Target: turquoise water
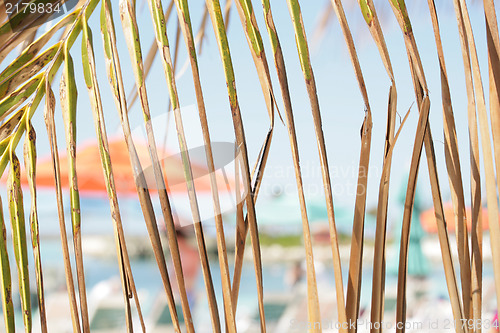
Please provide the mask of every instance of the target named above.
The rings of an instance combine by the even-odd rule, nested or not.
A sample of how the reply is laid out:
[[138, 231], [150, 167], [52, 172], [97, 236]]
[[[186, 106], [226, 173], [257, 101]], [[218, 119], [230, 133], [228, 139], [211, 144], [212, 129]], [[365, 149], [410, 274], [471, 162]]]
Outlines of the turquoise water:
[[[164, 295], [164, 291], [157, 265], [153, 258], [131, 260], [135, 283], [139, 293], [143, 312], [146, 318], [152, 313], [159, 310], [155, 307], [156, 295]], [[60, 244], [58, 238], [50, 238], [42, 241], [42, 250], [43, 268], [48, 278], [45, 278], [47, 300], [55, 291], [65, 291], [64, 271], [62, 266]], [[120, 286], [118, 265], [114, 254], [101, 257], [86, 255], [84, 259], [86, 269], [85, 273], [87, 288], [87, 295], [91, 295], [94, 287], [101, 282], [114, 280], [116, 285]], [[237, 320], [250, 318], [254, 323], [258, 321], [257, 300], [257, 292], [252, 261], [246, 261], [242, 271], [242, 277], [238, 305]], [[291, 294], [292, 288], [284, 282], [286, 274], [292, 268], [293, 264], [284, 262], [268, 263], [264, 262], [263, 270], [264, 290], [264, 295], [276, 295]], [[207, 328], [210, 332], [210, 320], [203, 278], [200, 269], [195, 287], [192, 311], [195, 327]], [[428, 293], [432, 298], [437, 299], [448, 300], [448, 295], [442, 266], [435, 263], [430, 271]], [[317, 271], [317, 279], [320, 293], [320, 297], [326, 295], [331, 299], [335, 298], [334, 287], [334, 277], [332, 268], [327, 261]], [[364, 265], [361, 298], [361, 311], [369, 309], [371, 294], [371, 267]], [[212, 257], [210, 267], [222, 322], [223, 309], [221, 283], [218, 260]], [[96, 315], [97, 325], [110, 325], [114, 323], [124, 323], [123, 311], [106, 310]], [[283, 306], [271, 303], [267, 304], [266, 313], [270, 321], [284, 310], [276, 307]], [[388, 274], [386, 278], [386, 291], [396, 286], [398, 277]], [[346, 291], [348, 263], [343, 261], [343, 275], [344, 289]], [[492, 268], [488, 265], [484, 266], [484, 275], [486, 279], [492, 277]], [[159, 322], [169, 320], [167, 310], [164, 309]], [[171, 283], [176, 283], [173, 275], [170, 271]], [[31, 274], [31, 279], [34, 293], [34, 274]], [[391, 307], [391, 300], [387, 299], [386, 307]], [[111, 322], [103, 322], [112, 314]], [[118, 287], [116, 296], [121, 296], [121, 291]], [[38, 313], [33, 313], [34, 320], [37, 320]], [[21, 317], [17, 326], [22, 327]], [[233, 272], [234, 266], [230, 265], [229, 270]], [[407, 288], [413, 288], [410, 281]], [[17, 279], [13, 279], [13, 284], [16, 284]], [[32, 305], [36, 305], [35, 298]], [[20, 312], [18, 307], [16, 313]]]
[[[45, 278], [44, 280], [47, 299], [56, 292], [65, 291], [65, 282], [57, 213], [54, 199], [51, 194], [42, 192], [39, 205], [42, 261]], [[134, 258], [131, 262], [133, 273], [143, 312], [146, 317], [155, 311], [155, 296], [165, 294], [157, 265], [153, 258]], [[108, 201], [103, 197], [92, 198], [86, 197], [82, 199], [82, 231], [83, 235], [112, 235], [113, 229], [110, 217]], [[84, 254], [85, 274], [88, 296], [92, 293], [95, 286], [101, 282], [116, 280], [120, 286], [119, 271], [113, 244], [113, 253], [106, 253], [101, 256], [93, 256]], [[256, 283], [252, 261], [246, 261], [243, 268], [238, 304], [237, 319], [241, 318], [258, 320]], [[268, 263], [264, 261], [263, 271], [264, 295], [289, 294], [293, 291], [285, 282], [285, 276], [295, 263], [280, 262]], [[145, 242], [149, 243], [139, 204], [134, 198], [121, 198], [120, 203], [125, 235], [143, 235]], [[193, 317], [197, 326], [210, 328], [210, 321], [203, 278], [200, 270], [197, 277], [193, 303]], [[449, 299], [442, 265], [434, 264], [429, 275], [429, 292], [433, 298]], [[327, 262], [322, 265], [323, 269], [317, 271], [317, 278], [321, 296], [327, 293], [329, 297], [334, 298], [334, 277], [331, 264]], [[370, 308], [372, 267], [364, 265], [361, 298], [361, 310]], [[217, 258], [215, 256], [209, 261], [220, 314], [223, 317], [221, 281]], [[11, 243], [9, 244], [14, 293], [16, 288], [17, 281]], [[278, 305], [268, 304], [266, 311], [271, 319], [273, 312], [277, 316], [282, 310]], [[387, 274], [386, 289], [394, 288], [397, 283], [397, 276]], [[343, 262], [343, 275], [344, 289], [346, 291], [348, 262]], [[67, 232], [71, 232], [69, 216], [69, 207], [66, 202], [65, 209]], [[487, 279], [493, 275], [491, 265], [485, 264], [484, 275]], [[207, 239], [213, 237], [214, 231], [213, 225], [205, 227]], [[30, 277], [33, 292], [35, 290], [34, 273], [33, 268]], [[116, 320], [123, 321], [123, 312], [116, 312]], [[172, 284], [176, 284], [174, 275], [170, 272]], [[19, 306], [18, 298], [14, 297], [15, 303]], [[235, 268], [230, 263], [230, 273]], [[18, 328], [23, 326], [19, 318]], [[73, 260], [73, 252], [70, 245], [71, 256]], [[34, 312], [34, 321], [38, 315]], [[20, 313], [19, 307], [15, 313]], [[30, 207], [26, 201], [26, 208]], [[32, 303], [36, 305], [35, 298]]]

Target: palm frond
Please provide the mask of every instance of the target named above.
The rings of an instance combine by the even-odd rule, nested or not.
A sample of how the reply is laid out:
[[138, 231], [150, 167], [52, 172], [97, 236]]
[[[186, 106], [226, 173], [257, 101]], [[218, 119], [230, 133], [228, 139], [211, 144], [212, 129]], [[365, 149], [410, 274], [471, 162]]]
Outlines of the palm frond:
[[454, 210], [456, 231], [457, 245], [459, 256], [463, 306], [464, 315], [466, 319], [471, 319], [471, 300], [472, 296], [471, 283], [470, 250], [469, 252], [465, 202], [462, 177], [459, 159], [458, 147], [455, 122], [452, 106], [447, 72], [445, 66], [444, 57], [440, 35], [438, 21], [434, 1], [428, 1], [437, 46], [441, 77], [443, 113], [443, 126], [445, 141], [445, 156], [450, 186], [452, 190], [452, 199]]
[[[151, 330], [139, 296], [141, 285], [135, 282], [118, 197], [105, 120], [112, 116], [106, 108], [107, 97], [100, 87], [99, 61], [103, 61], [124, 138], [135, 186], [174, 331], [196, 332], [198, 310], [188, 297], [188, 283], [174, 221], [178, 217], [168, 185], [167, 162], [162, 161], [152, 123], [153, 93], [145, 87], [156, 59], [160, 59], [168, 89], [168, 109], [174, 117], [185, 183], [208, 304], [208, 319], [214, 332], [222, 332], [218, 301], [223, 301], [223, 323], [227, 332], [244, 331], [239, 321], [245, 277], [245, 258], [250, 250], [256, 279], [256, 313], [251, 327], [264, 332], [275, 328], [272, 318], [266, 320], [267, 303], [256, 202], [267, 184], [264, 175], [280, 155], [274, 153], [270, 143], [280, 139], [280, 124], [275, 128], [275, 112], [283, 111], [290, 147], [302, 225], [306, 294], [294, 296], [307, 307], [308, 332], [321, 332], [330, 307], [323, 304], [322, 286], [318, 286], [315, 264], [317, 246], [310, 224], [314, 221], [308, 211], [309, 195], [302, 154], [310, 154], [302, 116], [298, 114], [301, 96], [293, 79], [292, 57], [298, 57], [309, 101], [321, 171], [329, 233], [335, 291], [336, 307], [340, 332], [354, 332], [360, 313], [365, 252], [369, 245], [365, 237], [365, 218], [369, 187], [368, 166], [381, 165], [378, 183], [370, 317], [372, 324], [385, 321], [387, 227], [391, 209], [390, 182], [400, 150], [395, 148], [409, 119], [409, 110], [396, 131], [398, 92], [409, 90], [395, 85], [402, 73], [398, 53], [388, 54], [395, 46], [380, 21], [395, 17], [404, 41], [419, 117], [412, 149], [412, 157], [402, 219], [395, 321], [407, 323], [407, 290], [411, 288], [408, 276], [410, 232], [416, 185], [423, 148], [425, 152], [444, 274], [455, 324], [487, 319], [490, 303], [482, 299], [483, 281], [483, 234], [481, 180], [483, 176], [488, 214], [491, 251], [497, 304], [500, 300], [500, 256], [497, 190], [497, 178], [500, 171], [500, 41], [494, 0], [483, 0], [486, 38], [483, 45], [465, 0], [453, 0], [462, 54], [467, 102], [467, 121], [452, 77], [451, 60], [446, 68], [447, 37], [439, 23], [435, 0], [427, 0], [437, 51], [439, 73], [428, 72], [428, 59], [421, 57], [405, 0], [390, 0], [384, 4], [369, 0], [358, 0], [359, 9], [379, 54], [390, 81], [386, 120], [372, 110], [370, 103], [381, 94], [369, 96], [372, 82], [363, 70], [361, 53], [356, 52], [352, 12], [355, 0], [326, 0], [317, 15], [316, 30], [307, 37], [310, 8], [301, 7], [298, 0], [286, 0], [291, 21], [274, 21], [270, 0], [262, 0], [262, 14], [251, 0], [211, 0], [188, 7], [188, 0], [147, 0], [151, 17], [140, 17], [136, 9], [147, 4], [133, 0], [120, 0], [121, 29], [116, 28], [111, 0], [30, 0], [21, 6], [70, 3], [68, 11], [56, 17], [29, 11], [7, 12], [5, 4], [14, 5], [21, 1], [7, 0], [0, 7], [0, 137], [0, 175], [5, 175], [12, 240], [10, 244], [0, 201], [0, 290], [6, 332], [15, 332], [15, 322], [22, 319], [26, 333], [38, 328], [32, 317], [37, 301], [41, 332], [48, 332], [50, 314], [45, 304], [51, 296], [43, 287], [48, 274], [42, 268], [42, 215], [38, 212], [37, 144], [45, 139], [35, 123], [36, 112], [43, 112], [53, 174], [66, 289], [73, 332], [90, 332], [93, 314], [87, 263], [84, 264], [83, 211], [80, 195], [77, 148], [80, 129], [77, 114], [92, 115], [106, 194], [109, 201], [124, 306], [125, 330]], [[335, 217], [330, 167], [340, 158], [334, 148], [346, 143], [329, 140], [326, 132], [340, 125], [323, 123], [321, 112], [330, 106], [320, 107], [321, 88], [313, 70], [316, 60], [308, 48], [326, 40], [326, 30], [333, 17], [332, 8], [336, 13], [361, 95], [358, 102], [365, 108], [361, 129], [359, 159], [351, 240], [347, 288], [343, 283], [339, 239]], [[236, 138], [233, 175], [224, 174], [226, 189], [217, 182], [217, 151], [211, 140], [218, 135], [210, 121], [212, 92], [221, 87], [202, 87], [205, 81], [216, 82], [219, 73], [224, 77], [227, 93], [232, 129], [221, 131]], [[214, 268], [201, 211], [206, 198], [195, 183], [197, 163], [187, 150], [192, 134], [188, 122], [194, 120], [200, 121], [212, 202], [218, 267]], [[236, 89], [246, 77], [236, 79], [234, 66], [240, 59], [239, 50], [229, 42], [235, 34], [240, 47], [245, 37], [256, 72], [268, 117], [244, 124], [246, 104], [238, 98], [259, 89], [255, 84], [245, 85], [250, 92]], [[145, 166], [132, 135], [130, 110], [138, 99], [147, 134], [147, 149], [155, 185], [148, 183]], [[430, 122], [434, 122], [430, 107], [437, 74], [440, 80], [443, 127], [443, 160], [434, 146]], [[230, 198], [235, 205], [235, 230], [225, 226], [222, 192], [231, 192], [231, 182], [235, 188]], [[216, 44], [222, 65], [204, 79], [202, 52], [210, 57]], [[181, 104], [192, 87], [199, 114], [190, 120], [181, 112]], [[61, 113], [63, 120], [67, 165], [61, 165], [56, 119]], [[459, 124], [468, 123], [470, 165], [459, 162], [464, 149]], [[103, 56], [93, 42], [95, 8], [99, 5]], [[143, 59], [141, 42], [149, 37], [141, 21], [150, 19], [155, 39]], [[482, 49], [487, 47], [489, 87], [486, 93], [480, 70]], [[89, 95], [90, 109], [80, 108], [79, 73], [83, 68], [83, 83]], [[442, 190], [451, 196], [454, 218], [445, 218]], [[471, 231], [467, 232], [468, 220], [466, 177], [470, 177]], [[163, 219], [169, 252], [165, 255], [158, 221]], [[19, 288], [12, 286], [11, 259], [16, 261]], [[449, 181], [440, 185], [438, 174], [442, 159]], [[447, 223], [455, 223], [456, 243], [450, 244]], [[456, 332], [481, 332], [480, 328], [457, 324]], [[172, 285], [166, 258], [171, 257], [177, 287]], [[229, 24], [233, 10], [237, 11], [242, 30]], [[73, 63], [72, 46], [81, 39], [81, 56], [73, 54], [78, 67]], [[215, 36], [208, 37], [205, 25], [209, 15]], [[24, 137], [24, 172], [18, 159]], [[31, 264], [37, 289], [29, 290]], [[122, 68], [123, 52], [132, 60], [128, 68]], [[233, 275], [232, 250], [226, 240], [235, 238]], [[265, 24], [270, 48], [260, 35]], [[283, 44], [295, 37], [296, 51]], [[155, 213], [154, 198], [159, 200], [161, 213]], [[71, 233], [67, 234], [66, 218], [71, 218]], [[21, 299], [19, 311], [14, 307], [13, 299]], [[23, 197], [31, 199], [25, 213]], [[182, 37], [188, 52], [179, 50]], [[183, 75], [190, 66], [192, 81]], [[53, 85], [59, 83], [57, 104]], [[64, 196], [70, 200], [65, 217]], [[127, 98], [125, 86], [134, 84]], [[288, 28], [290, 37], [277, 33]], [[380, 123], [386, 135], [378, 137]], [[405, 332], [405, 325], [396, 327], [397, 332]], [[119, 43], [124, 36], [127, 51]], [[279, 83], [279, 91], [273, 89], [273, 81]], [[382, 332], [374, 324], [369, 331]], [[193, 33], [193, 17], [198, 25]], [[25, 230], [29, 219], [30, 236]], [[392, 8], [391, 18], [384, 10]], [[297, 106], [291, 103], [297, 94]], [[26, 190], [20, 185], [27, 179]], [[178, 300], [183, 312], [178, 314]], [[251, 64], [244, 63], [250, 73]]]
[[359, 306], [361, 294], [362, 266], [364, 235], [364, 228], [368, 174], [367, 172], [369, 165], [371, 143], [372, 125], [372, 116], [364, 79], [352, 36], [345, 14], [342, 4], [340, 0], [332, 0], [332, 4], [334, 8], [342, 30], [347, 46], [356, 77], [365, 106], [365, 115], [361, 130], [361, 142], [360, 157], [358, 173], [358, 181], [356, 189], [356, 198], [354, 210], [353, 231], [353, 236], [351, 239], [351, 248], [346, 305], [346, 313], [348, 322], [357, 323], [359, 312]]
[[234, 129], [237, 144], [241, 154], [242, 172], [243, 184], [244, 182], [245, 201], [247, 206], [248, 222], [248, 226], [250, 233], [254, 266], [256, 277], [260, 322], [262, 332], [266, 332], [263, 296], [263, 285], [261, 255], [260, 249], [258, 229], [255, 210], [255, 202], [254, 202], [248, 155], [246, 142], [236, 88], [232, 62], [220, 4], [218, 0], [207, 0], [206, 3], [216, 38], [220, 55], [223, 65]]
[[[102, 3], [101, 14], [101, 31], [104, 45], [106, 61], [106, 67], [115, 103], [117, 107], [120, 118], [131, 163], [135, 181], [136, 188], [156, 260], [157, 262], [165, 289], [170, 300], [173, 298], [170, 282], [168, 277], [165, 259], [162, 254], [163, 250], [153, 207], [147, 184], [139, 158], [134, 144], [132, 138], [129, 121], [120, 62], [118, 56], [114, 23], [112, 15], [111, 2], [106, 1]], [[179, 264], [178, 253], [171, 249], [171, 251], [175, 257], [174, 262], [176, 273], [180, 270], [182, 276], [182, 269]], [[182, 284], [183, 280], [178, 278], [181, 294], [185, 298], [185, 289]], [[179, 325], [176, 311], [173, 311], [173, 321], [175, 325]], [[140, 309], [140, 303], [136, 293], [134, 296], [137, 308]], [[145, 332], [145, 325], [142, 316], [139, 312], [142, 329]]]
[[30, 223], [30, 230], [34, 261], [36, 279], [38, 303], [40, 321], [40, 325], [42, 333], [47, 333], [47, 325], [44, 288], [40, 244], [38, 213], [37, 202], [36, 179], [36, 134], [31, 122], [26, 123], [27, 129], [27, 133], [25, 137], [24, 150], [24, 161], [30, 190], [31, 202], [30, 215], [29, 219]]
[[[155, 26], [155, 34], [169, 90], [170, 100], [173, 109], [182, 161], [184, 174], [186, 180], [188, 196], [189, 198], [200, 259], [208, 298], [209, 306], [213, 328], [216, 330], [220, 326], [218, 310], [208, 259], [198, 203], [194, 184], [190, 158], [189, 157], [182, 119], [180, 112], [180, 106], [174, 74], [169, 45], [161, 2], [157, 1], [150, 6]], [[145, 119], [149, 116], [149, 109], [145, 92], [145, 87], [139, 85], [138, 77], [136, 80], [137, 85]], [[146, 126], [150, 148], [155, 141], [153, 135], [151, 122], [147, 122]], [[160, 165], [158, 161], [153, 160], [153, 163], [158, 165], [155, 177], [161, 177]], [[142, 59], [137, 58], [137, 71], [142, 71]], [[230, 312], [231, 306], [225, 298], [225, 303], [226, 315]], [[229, 276], [226, 270], [223, 282], [229, 286]], [[136, 54], [140, 54], [138, 51], [141, 47], [136, 44]], [[151, 155], [155, 154], [156, 147], [153, 147], [153, 151]], [[223, 266], [227, 268], [227, 258]], [[188, 322], [188, 326], [193, 324]], [[138, 41], [138, 35], [135, 40]], [[189, 328], [194, 331], [194, 328]]]
[[[481, 136], [481, 143], [485, 173], [485, 178], [486, 197], [488, 209], [488, 217], [490, 221], [497, 221], [499, 216], [495, 175], [491, 145], [488, 118], [480, 70], [478, 57], [470, 20], [466, 4], [462, 1], [454, 1], [458, 24], [461, 25], [465, 33], [463, 38], [467, 38], [468, 55], [470, 62], [474, 87], [474, 91], [478, 117], [479, 121], [479, 128]], [[500, 260], [500, 244], [491, 241], [491, 250], [494, 263]], [[500, 236], [500, 225], [493, 222], [490, 226], [490, 232], [493, 239]], [[495, 273], [495, 282], [500, 284], [500, 269], [497, 268], [498, 265], [493, 265]], [[498, 303], [500, 300], [500, 290], [496, 293]]]
[[[123, 294], [125, 305], [127, 330], [132, 331], [132, 316], [130, 302], [130, 298], [137, 297], [137, 293], [135, 289], [126, 243], [124, 236], [114, 179], [104, 118], [101, 97], [96, 74], [95, 61], [93, 47], [92, 35], [86, 19], [82, 19], [82, 48], [83, 68], [94, 117], [94, 121], [96, 130], [96, 135], [98, 139], [100, 156], [106, 184], [106, 189], [108, 194], [115, 232], [115, 238], [117, 257], [119, 263]], [[137, 310], [141, 313], [140, 306]]]
[[9, 210], [11, 218], [12, 235], [13, 241], [14, 253], [17, 266], [19, 287], [19, 291], [21, 298], [21, 303], [22, 317], [26, 332], [30, 332], [32, 328], [31, 311], [31, 300], [29, 279], [28, 262], [24, 211], [23, 198], [20, 181], [21, 166], [15, 154], [11, 150], [11, 166], [8, 185], [8, 190]]
[[68, 240], [66, 231], [63, 202], [60, 167], [55, 124], [54, 116], [55, 110], [55, 98], [51, 89], [48, 86], [44, 115], [49, 141], [53, 166], [56, 191], [57, 207], [63, 256], [67, 291], [69, 300], [72, 323], [74, 332], [81, 332], [80, 316], [78, 312], [77, 305], [72, 268], [71, 267], [71, 262], [69, 253]]
[[2, 299], [2, 308], [6, 332], [10, 333], [15, 332], [15, 324], [14, 309], [12, 301], [12, 292], [11, 273], [8, 253], [7, 250], [7, 235], [4, 221], [2, 204], [0, 202], [0, 232], [1, 230], [0, 239], [0, 280]]
[[[331, 193], [330, 177], [326, 157], [326, 150], [321, 121], [318, 97], [317, 96], [316, 87], [309, 54], [307, 40], [302, 18], [301, 10], [298, 1], [289, 0], [287, 2], [291, 18], [293, 23], [299, 57], [310, 101], [314, 122], [316, 138], [318, 145], [323, 176], [323, 183], [325, 190], [325, 196], [327, 201], [328, 215], [330, 223], [334, 223], [333, 210], [333, 205]], [[313, 323], [321, 321], [320, 308], [315, 271], [312, 245], [309, 225], [307, 220], [303, 220], [303, 225], [304, 245], [306, 253], [307, 277], [308, 313], [308, 320]], [[321, 332], [321, 328], [316, 327], [310, 332]], [[337, 306], [341, 308], [343, 304]]]

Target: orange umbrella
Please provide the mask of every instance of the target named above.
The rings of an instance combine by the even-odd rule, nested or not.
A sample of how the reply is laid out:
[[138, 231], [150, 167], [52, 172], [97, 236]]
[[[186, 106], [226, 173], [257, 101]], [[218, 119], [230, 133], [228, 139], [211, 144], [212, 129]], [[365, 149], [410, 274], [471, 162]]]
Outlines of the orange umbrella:
[[[430, 208], [420, 214], [421, 224], [424, 230], [430, 233], [437, 233], [437, 225], [434, 208]], [[455, 227], [454, 212], [452, 203], [445, 203], [444, 206], [445, 219], [447, 223], [447, 227], [448, 231], [454, 231]], [[488, 230], [489, 224], [487, 212], [486, 207], [481, 209], [482, 218], [482, 222], [483, 230]], [[467, 206], [466, 210], [467, 228], [470, 232], [472, 223], [471, 214], [471, 208]]]
[[[98, 145], [95, 141], [83, 145], [77, 149], [76, 158], [76, 163], [79, 190], [83, 192], [106, 192], [106, 187], [102, 170]], [[109, 140], [109, 148], [116, 188], [118, 193], [135, 193], [136, 189], [127, 147], [123, 138]], [[187, 192], [182, 162], [179, 154], [173, 154], [159, 149], [158, 153], [163, 165], [163, 173], [168, 183], [170, 192]], [[36, 179], [37, 186], [44, 187], [55, 187], [53, 166], [51, 156], [38, 160]], [[136, 148], [149, 188], [156, 189], [149, 153], [146, 144], [136, 143]], [[207, 168], [192, 161], [193, 176], [196, 190], [202, 192], [211, 191], [210, 179]], [[68, 158], [66, 153], [60, 153], [61, 186], [69, 188], [68, 171]], [[226, 182], [220, 172], [216, 172], [218, 188], [223, 191], [227, 188]], [[22, 173], [21, 184], [27, 184], [26, 174]]]

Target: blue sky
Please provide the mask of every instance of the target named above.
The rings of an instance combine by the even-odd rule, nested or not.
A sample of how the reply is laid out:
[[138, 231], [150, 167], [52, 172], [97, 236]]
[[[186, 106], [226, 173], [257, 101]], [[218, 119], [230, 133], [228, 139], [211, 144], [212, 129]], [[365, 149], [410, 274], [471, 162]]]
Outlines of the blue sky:
[[[312, 49], [312, 64], [316, 79], [336, 205], [353, 206], [360, 144], [359, 132], [364, 116], [364, 108], [338, 21], [334, 18], [328, 26], [321, 42]], [[390, 82], [355, 1], [344, 1], [366, 83], [373, 115], [373, 130], [368, 191], [368, 208], [376, 205], [381, 171], [386, 122], [387, 99]], [[291, 21], [285, 1], [272, 1], [272, 8], [286, 63], [296, 125], [307, 197], [322, 196], [320, 169], [309, 102], [298, 59]], [[241, 110], [243, 117], [251, 163], [256, 159], [268, 128], [269, 121], [256, 73], [236, 9], [233, 7], [228, 37], [231, 49]], [[443, 198], [449, 201], [449, 189], [443, 154], [442, 114], [439, 70], [433, 34], [426, 2], [413, 2], [408, 7], [428, 83], [431, 102], [430, 121], [434, 139]], [[466, 200], [469, 200], [469, 160], [465, 86], [459, 38], [454, 11], [451, 4], [437, 4], [458, 134]], [[210, 20], [208, 20], [203, 53], [199, 58], [200, 71], [211, 133], [213, 141], [234, 141], [233, 129], [222, 68]], [[388, 4], [384, 1], [375, 1], [377, 8], [382, 13], [382, 24], [395, 73], [398, 92], [398, 112], [402, 118], [414, 101], [414, 95], [403, 38]], [[286, 128], [277, 118], [270, 156], [261, 193], [262, 198], [269, 195], [279, 186], [287, 192], [295, 192], [295, 185], [290, 148]], [[394, 152], [391, 185], [391, 204], [397, 213], [397, 200], [400, 184], [408, 169], [418, 115], [414, 105]], [[117, 112], [111, 97], [106, 78], [99, 27], [99, 6], [91, 19], [102, 96], [109, 134], [118, 133], [120, 126]], [[88, 96], [83, 81], [80, 52], [80, 38], [72, 48], [79, 88], [78, 139], [80, 144], [95, 137]], [[177, 81], [181, 106], [188, 108], [183, 114], [188, 139], [193, 145], [200, 144], [200, 135], [196, 134], [196, 112], [190, 112], [196, 104], [190, 68]], [[161, 63], [157, 59], [147, 82], [150, 105], [154, 117], [166, 113], [168, 97]], [[487, 89], [487, 53], [482, 5], [477, 2], [469, 7], [485, 84]], [[301, 1], [305, 27], [310, 40], [328, 1]], [[127, 91], [132, 89], [134, 82], [119, 19], [117, 2], [113, 2], [121, 61]], [[142, 47], [145, 54], [154, 39], [149, 11], [142, 1], [137, 1]], [[259, 1], [254, 1], [254, 6], [266, 49], [275, 91], [281, 109], [281, 99]], [[49, 154], [41, 107], [33, 119], [38, 132], [39, 157]], [[426, 163], [423, 159], [419, 177], [424, 204], [431, 205], [429, 186]], [[198, 29], [203, 7], [201, 1], [191, 1], [190, 6], [194, 30]], [[132, 127], [140, 127], [143, 121], [139, 105], [135, 104], [130, 112]], [[185, 45], [180, 40], [179, 67], [186, 61]], [[175, 36], [175, 21], [171, 20], [168, 29], [171, 44]], [[59, 130], [60, 149], [64, 149], [64, 132]], [[169, 135], [168, 145], [176, 148], [175, 135]], [[59, 82], [57, 77], [53, 87], [56, 93]], [[157, 141], [162, 141], [163, 133], [157, 133]], [[56, 122], [62, 125], [60, 113]]]

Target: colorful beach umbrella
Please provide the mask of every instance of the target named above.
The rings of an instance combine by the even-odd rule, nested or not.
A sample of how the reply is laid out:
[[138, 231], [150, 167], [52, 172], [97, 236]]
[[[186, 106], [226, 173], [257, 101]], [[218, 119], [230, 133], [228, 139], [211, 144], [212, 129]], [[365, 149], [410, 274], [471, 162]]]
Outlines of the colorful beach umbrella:
[[[84, 192], [106, 192], [106, 187], [101, 165], [98, 143], [94, 141], [84, 144], [76, 149], [76, 163], [79, 191]], [[109, 149], [117, 193], [136, 193], [135, 182], [126, 144], [123, 138], [114, 138], [109, 141]], [[168, 151], [159, 149], [158, 153], [163, 169], [163, 174], [168, 183], [169, 191], [177, 193], [187, 191], [182, 161], [179, 154], [172, 153]], [[38, 187], [55, 187], [52, 158], [48, 156], [38, 160], [37, 167], [36, 182]], [[148, 186], [152, 190], [156, 189], [153, 171], [147, 145], [143, 143], [135, 143], [136, 148]], [[211, 190], [210, 179], [206, 166], [191, 162], [196, 191], [207, 192]], [[65, 151], [59, 154], [61, 178], [61, 184], [63, 188], [69, 188], [68, 176], [69, 172], [67, 155]], [[220, 191], [224, 191], [232, 182], [224, 177], [220, 172], [216, 172], [217, 182]], [[23, 173], [21, 180], [22, 184], [27, 184], [27, 176]]]
[[[434, 208], [433, 207], [423, 211], [420, 215], [420, 219], [422, 223], [424, 230], [430, 233], [437, 233], [437, 222], [435, 216]], [[445, 219], [447, 223], [447, 227], [448, 231], [455, 231], [455, 223], [454, 212], [452, 203], [445, 203], [443, 208], [444, 208]], [[488, 214], [486, 208], [481, 208], [482, 220], [482, 224], [483, 230], [488, 230], [489, 226]], [[467, 206], [466, 210], [467, 228], [470, 232], [472, 225], [472, 219], [471, 208]]]
[[[409, 237], [407, 265], [407, 272], [409, 276], [423, 277], [428, 276], [430, 269], [430, 264], [422, 249], [422, 240], [426, 234], [422, 226], [420, 217], [422, 210], [422, 206], [417, 185], [417, 190], [415, 191]], [[395, 232], [397, 236], [393, 245], [395, 257], [389, 258], [387, 265], [388, 274], [397, 275], [399, 270], [399, 262], [402, 224], [402, 219], [400, 219]], [[406, 178], [401, 184], [398, 199], [399, 203], [404, 206], [406, 194], [406, 186], [407, 188]]]
[[[302, 219], [298, 196], [295, 192], [294, 194], [283, 194], [276, 196], [271, 196], [261, 201], [257, 201], [256, 208], [256, 212], [259, 225], [267, 229], [277, 230], [282, 232], [293, 231], [301, 231]], [[309, 223], [319, 225], [321, 224], [328, 225], [328, 214], [324, 197], [319, 196], [317, 197], [307, 198], [306, 202], [308, 218]], [[354, 215], [352, 209], [335, 204], [335, 220], [338, 233], [347, 234], [352, 233], [352, 223]], [[365, 218], [365, 225], [366, 229], [374, 228], [375, 224], [375, 220], [373, 216], [367, 214]]]

